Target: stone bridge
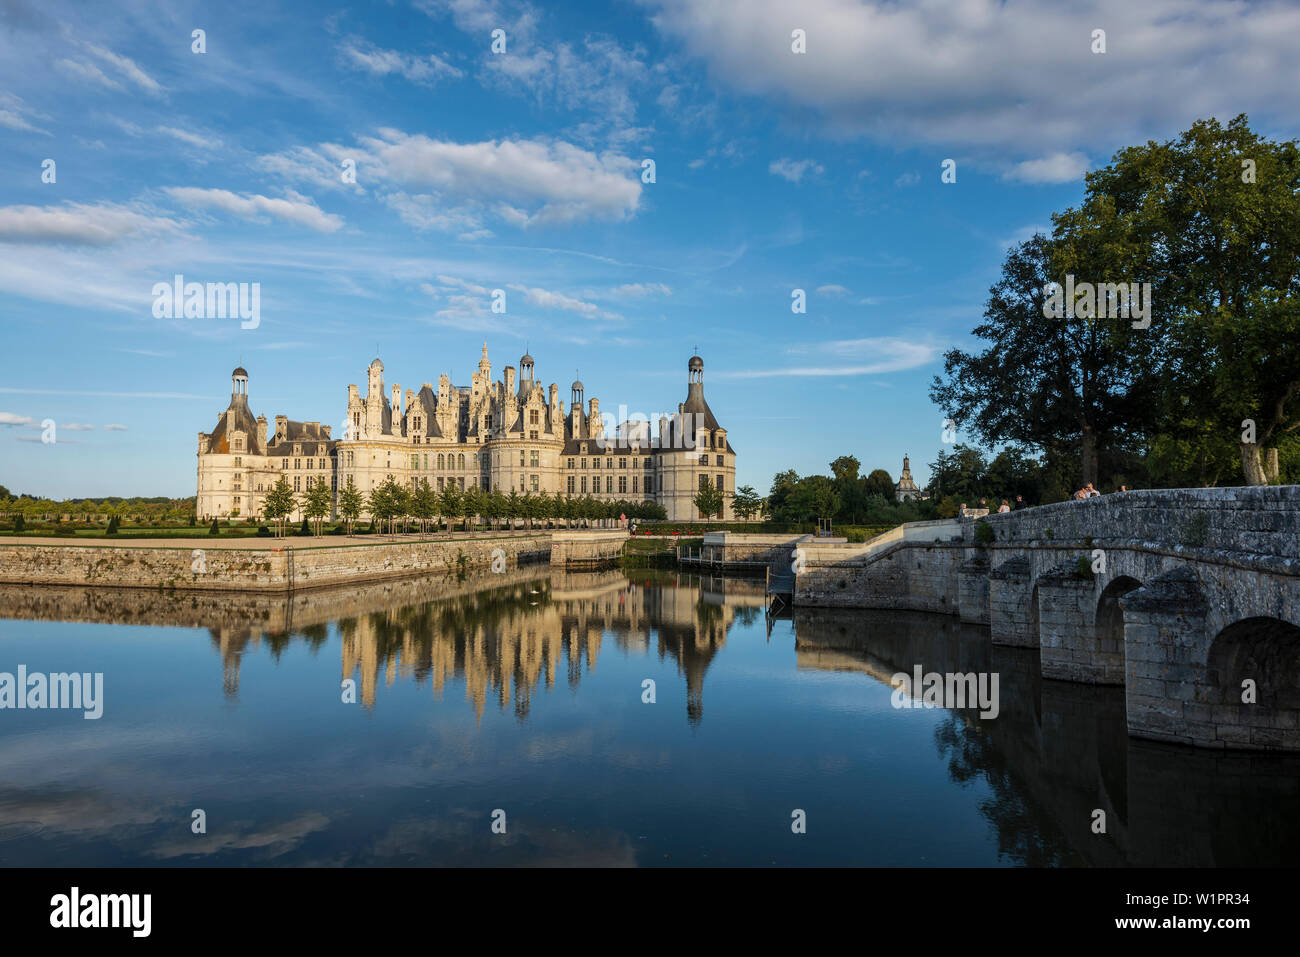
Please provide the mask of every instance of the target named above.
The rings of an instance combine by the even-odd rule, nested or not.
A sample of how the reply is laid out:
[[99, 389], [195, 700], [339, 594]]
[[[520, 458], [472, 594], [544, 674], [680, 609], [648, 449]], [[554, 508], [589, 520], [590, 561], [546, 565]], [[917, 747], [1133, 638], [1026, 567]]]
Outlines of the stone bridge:
[[952, 613], [967, 622], [987, 625], [992, 643], [1038, 649], [1043, 678], [1125, 687], [1128, 732], [1140, 737], [1211, 747], [1300, 750], [1300, 486], [1135, 491], [993, 515], [985, 519], [911, 523], [861, 545], [798, 543], [794, 605], [908, 609]]

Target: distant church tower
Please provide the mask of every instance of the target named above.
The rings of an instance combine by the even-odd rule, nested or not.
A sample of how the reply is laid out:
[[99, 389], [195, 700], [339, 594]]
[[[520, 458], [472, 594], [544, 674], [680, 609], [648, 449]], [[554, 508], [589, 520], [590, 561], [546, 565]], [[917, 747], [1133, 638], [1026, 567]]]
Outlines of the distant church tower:
[[896, 486], [896, 498], [898, 502], [917, 500], [922, 497], [921, 492], [915, 484], [911, 474], [909, 458], [905, 455], [899, 482]]

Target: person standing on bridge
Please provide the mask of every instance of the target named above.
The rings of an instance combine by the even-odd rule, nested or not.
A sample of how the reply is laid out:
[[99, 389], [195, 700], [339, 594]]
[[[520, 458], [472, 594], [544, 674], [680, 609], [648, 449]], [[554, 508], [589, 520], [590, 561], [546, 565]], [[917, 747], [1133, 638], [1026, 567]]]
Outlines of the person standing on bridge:
[[1007, 500], [1003, 500], [998, 510], [998, 514], [1010, 512], [1011, 508]]

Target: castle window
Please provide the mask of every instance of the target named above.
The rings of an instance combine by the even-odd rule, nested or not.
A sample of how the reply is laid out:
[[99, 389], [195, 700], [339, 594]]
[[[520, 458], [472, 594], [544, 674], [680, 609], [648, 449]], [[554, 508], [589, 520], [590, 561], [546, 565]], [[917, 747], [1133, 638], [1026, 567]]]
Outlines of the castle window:
[[418, 470], [419, 466], [419, 456], [416, 454], [411, 454], [411, 466], [412, 470]]
[[236, 456], [234, 460], [234, 467], [238, 468], [242, 467], [242, 457]]
[[582, 457], [581, 464], [581, 469], [586, 471], [587, 467], [587, 459]]
[[287, 471], [289, 467], [289, 458], [285, 458], [283, 461], [282, 468]]
[[243, 450], [243, 439], [238, 437], [235, 440], [235, 450]]
[[704, 466], [708, 466], [709, 462], [709, 457], [706, 453], [700, 456], [700, 464]]
[[429, 466], [429, 458], [428, 453], [424, 453], [423, 458], [423, 467], [426, 471]]
[[638, 476], [634, 474], [632, 477], [632, 491], [635, 495], [638, 490]]
[[598, 471], [601, 467], [601, 459], [595, 456], [592, 460], [592, 468]]
[[575, 477], [571, 475], [567, 480], [567, 491], [570, 495], [574, 494], [575, 490]]
[[530, 430], [529, 436], [531, 440], [538, 440], [538, 430]]
[[440, 453], [439, 452], [437, 460], [437, 466], [439, 470], [443, 470], [445, 466], [444, 459], [444, 454]]
[[539, 476], [533, 473], [530, 477], [530, 481], [531, 491], [535, 493], [539, 491]]
[[716, 463], [717, 467], [724, 467], [725, 463], [724, 460], [724, 456], [720, 455], [716, 455]]
[[519, 463], [520, 467], [525, 467], [525, 452], [522, 448], [519, 451]]
[[444, 486], [445, 480], [441, 475], [437, 480], [438, 485], [438, 489], [440, 492], [444, 490]]
[[619, 458], [619, 469], [627, 469], [627, 458]]
[[647, 476], [645, 479], [645, 490], [646, 494], [653, 494], [654, 490], [654, 480], [653, 476]]
[[620, 475], [618, 481], [618, 490], [621, 495], [627, 492], [627, 477], [623, 475]]
[[465, 487], [465, 480], [462, 476], [458, 481], [460, 490], [464, 491]]
[[539, 411], [536, 409], [531, 409], [529, 413], [529, 421], [530, 425], [535, 425], [539, 424]]
[[567, 461], [567, 466], [570, 470], [575, 468], [575, 460], [573, 457], [569, 457]]
[[581, 478], [581, 493], [585, 495], [587, 493], [588, 489], [587, 485], [588, 481], [586, 475]]
[[613, 457], [606, 458], [606, 469], [613, 469], [613, 459]]
[[417, 416], [413, 421], [413, 426], [416, 431], [419, 431], [421, 428], [421, 418]]
[[301, 491], [300, 484], [300, 476], [294, 476], [294, 491]]
[[463, 453], [458, 455], [458, 468], [463, 470], [465, 467], [465, 458]]
[[699, 487], [702, 491], [707, 488], [709, 484], [709, 477], [705, 474], [699, 474]]
[[294, 470], [301, 470], [301, 459], [294, 459]]
[[613, 477], [607, 475], [605, 485], [605, 490], [607, 494], [611, 494], [613, 490]]
[[539, 467], [539, 451], [534, 449], [535, 450], [530, 450], [529, 454], [530, 466], [534, 468]]
[[724, 489], [724, 476], [720, 474], [715, 476], [716, 482], [716, 489], [720, 491]]

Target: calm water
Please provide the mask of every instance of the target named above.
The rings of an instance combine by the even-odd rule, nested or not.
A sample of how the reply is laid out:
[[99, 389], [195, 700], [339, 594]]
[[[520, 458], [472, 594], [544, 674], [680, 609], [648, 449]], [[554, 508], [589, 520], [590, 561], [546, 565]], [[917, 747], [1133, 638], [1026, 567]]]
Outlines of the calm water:
[[[760, 585], [646, 572], [561, 573], [533, 567], [478, 581], [422, 580], [273, 599], [0, 586], [0, 672], [104, 672], [104, 714], [95, 722], [74, 711], [0, 710], [0, 865], [742, 865], [1292, 865], [1300, 856], [1300, 760], [1216, 754], [1138, 742], [1125, 735], [1122, 691], [1040, 680], [1036, 652], [990, 647], [986, 631], [943, 616], [869, 612], [797, 612], [793, 620], [766, 621]], [[997, 671], [1002, 713], [981, 721], [974, 711], [894, 710], [888, 678], [919, 663], [928, 671]], [[791, 833], [792, 810], [807, 812], [807, 834]], [[190, 832], [195, 808], [206, 812], [207, 834]], [[1107, 834], [1090, 831], [1096, 808], [1107, 814]], [[357, 703], [342, 702], [344, 678], [355, 679]], [[657, 702], [643, 704], [643, 680], [654, 679]], [[496, 809], [505, 811], [506, 834], [491, 832]]]

